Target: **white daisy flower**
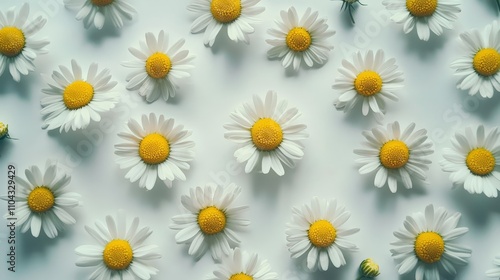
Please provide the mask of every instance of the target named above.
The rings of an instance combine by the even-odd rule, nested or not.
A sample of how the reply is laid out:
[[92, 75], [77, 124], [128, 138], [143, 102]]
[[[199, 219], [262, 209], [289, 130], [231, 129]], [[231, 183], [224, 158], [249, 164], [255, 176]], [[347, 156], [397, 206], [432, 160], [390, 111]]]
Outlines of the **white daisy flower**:
[[333, 49], [333, 46], [327, 42], [327, 39], [335, 34], [335, 31], [328, 31], [328, 26], [325, 19], [318, 19], [318, 11], [312, 13], [309, 7], [300, 19], [295, 8], [291, 7], [286, 11], [281, 11], [281, 17], [282, 21], [275, 21], [280, 29], [269, 29], [267, 33], [278, 39], [269, 39], [265, 41], [273, 47], [267, 53], [268, 57], [272, 59], [281, 59], [283, 67], [287, 68], [292, 65], [295, 71], [297, 71], [303, 59], [308, 67], [312, 67], [314, 63], [322, 65], [327, 61], [329, 51]]
[[78, 11], [76, 18], [78, 20], [83, 20], [84, 27], [88, 29], [93, 24], [98, 30], [102, 29], [108, 17], [116, 28], [122, 28], [124, 24], [122, 20], [131, 20], [136, 12], [135, 8], [129, 4], [129, 0], [64, 0], [64, 5], [70, 9]]
[[51, 130], [59, 128], [59, 132], [80, 129], [84, 129], [89, 125], [91, 120], [97, 122], [101, 120], [100, 113], [110, 111], [119, 101], [119, 93], [111, 91], [118, 83], [115, 81], [110, 81], [111, 77], [109, 69], [105, 69], [98, 73], [98, 65], [94, 63], [90, 65], [86, 79], [83, 78], [82, 69], [75, 60], [71, 60], [72, 71], [62, 65], [58, 66], [60, 71], [52, 71], [51, 80], [48, 76], [41, 74], [48, 84], [49, 88], [42, 89], [42, 92], [46, 94], [41, 100], [41, 104], [42, 108], [41, 113], [43, 116], [44, 122], [41, 128]]
[[203, 187], [190, 188], [190, 194], [181, 196], [181, 202], [184, 207], [189, 213], [174, 216], [172, 219], [174, 223], [169, 227], [179, 231], [175, 236], [177, 244], [190, 244], [188, 253], [198, 258], [202, 257], [209, 249], [214, 260], [220, 261], [223, 255], [228, 255], [231, 248], [240, 243], [238, 238], [236, 232], [242, 231], [250, 222], [242, 217], [242, 212], [248, 208], [248, 206], [233, 206], [234, 201], [241, 192], [241, 187], [231, 184], [225, 188], [209, 184]]
[[416, 27], [417, 33], [420, 40], [428, 41], [430, 37], [430, 30], [439, 37], [443, 32], [443, 28], [449, 29], [453, 29], [453, 23], [458, 17], [457, 13], [461, 12], [460, 6], [460, 2], [456, 0], [385, 0], [381, 3], [386, 6], [387, 10], [393, 11], [396, 13], [390, 18], [395, 22], [399, 24], [403, 24], [403, 30], [406, 34], [412, 31]]
[[246, 162], [245, 170], [246, 174], [252, 171], [262, 156], [262, 171], [265, 175], [272, 169], [280, 176], [285, 174], [282, 162], [289, 167], [294, 167], [294, 161], [302, 158], [304, 154], [303, 147], [299, 141], [308, 137], [307, 133], [304, 132], [307, 126], [296, 122], [296, 120], [300, 115], [298, 109], [294, 108], [287, 109], [287, 101], [283, 100], [278, 105], [276, 92], [269, 91], [264, 101], [255, 95], [253, 98], [253, 105], [246, 103], [230, 115], [234, 123], [223, 125], [229, 131], [225, 133], [225, 138], [242, 145], [244, 145], [233, 153], [239, 163]]
[[340, 95], [336, 100], [334, 104], [337, 110], [341, 110], [346, 113], [352, 110], [358, 102], [362, 102], [362, 115], [367, 116], [371, 109], [377, 119], [381, 120], [385, 112], [385, 100], [398, 101], [396, 91], [403, 86], [403, 73], [397, 70], [396, 60], [393, 58], [386, 60], [383, 50], [379, 50], [374, 54], [371, 50], [363, 55], [360, 51], [354, 54], [352, 61], [342, 60], [343, 67], [338, 69], [340, 75], [336, 78], [333, 87]]
[[256, 6], [261, 0], [195, 0], [188, 6], [188, 10], [199, 14], [199, 17], [191, 24], [191, 33], [198, 33], [205, 30], [203, 41], [205, 45], [212, 47], [218, 34], [223, 26], [227, 27], [227, 31], [228, 37], [234, 42], [242, 41], [249, 44], [249, 34], [253, 33], [255, 28], [250, 24], [258, 21], [256, 16], [263, 12], [265, 8]]
[[[390, 250], [394, 258], [398, 263], [398, 273], [401, 275], [411, 272], [416, 267], [415, 280], [431, 280], [450, 279], [456, 274], [456, 265], [466, 265], [471, 255], [471, 250], [457, 244], [455, 240], [468, 232], [468, 228], [464, 227], [457, 227], [460, 217], [460, 213], [455, 213], [451, 215], [442, 207], [435, 209], [431, 203], [425, 209], [425, 213], [419, 212], [406, 217], [403, 229], [394, 232], [394, 236], [399, 240], [391, 244], [396, 248]], [[441, 272], [448, 276], [444, 278]]]
[[[498, 257], [495, 257], [494, 261], [493, 261], [496, 266], [498, 266], [498, 267], [491, 269], [487, 271], [486, 272], [486, 276], [492, 278], [500, 278], [500, 256], [496, 256]], [[500, 7], [500, 4], [499, 5]]]
[[119, 211], [117, 215], [116, 219], [110, 215], [106, 216], [106, 225], [99, 221], [95, 222], [96, 229], [85, 226], [85, 230], [97, 241], [98, 245], [81, 245], [74, 250], [79, 257], [75, 264], [80, 267], [97, 267], [88, 279], [100, 279], [104, 280], [113, 279], [140, 279], [144, 280], [149, 279], [159, 271], [150, 264], [152, 260], [158, 259], [162, 256], [156, 252], [157, 246], [144, 244], [147, 238], [152, 234], [152, 230], [148, 227], [143, 227], [139, 228], [139, 218], [135, 216], [130, 227], [127, 227], [126, 220], [126, 216], [123, 211]]
[[208, 276], [206, 280], [278, 280], [278, 274], [274, 272], [271, 272], [271, 268], [267, 260], [263, 260], [259, 258], [258, 254], [255, 253], [251, 254], [236, 247], [234, 250], [230, 250], [229, 256], [224, 259], [223, 263], [218, 266], [218, 269], [213, 272], [213, 275]]
[[339, 206], [336, 199], [320, 199], [314, 196], [309, 204], [304, 204], [301, 209], [294, 207], [292, 210], [293, 214], [292, 218], [292, 222], [287, 224], [286, 234], [287, 246], [291, 254], [291, 258], [299, 258], [307, 253], [307, 267], [311, 270], [318, 268], [323, 271], [328, 270], [330, 261], [337, 268], [346, 264], [346, 262], [343, 251], [354, 251], [358, 249], [356, 245], [348, 241], [346, 237], [358, 232], [359, 228], [353, 228], [347, 229], [344, 225], [350, 216], [350, 212], [345, 211], [344, 206]]
[[471, 194], [478, 193], [483, 193], [489, 197], [497, 197], [497, 193], [500, 188], [500, 142], [498, 141], [500, 134], [497, 127], [492, 130], [486, 135], [484, 127], [480, 124], [475, 133], [470, 126], [465, 129], [465, 134], [457, 133], [451, 141], [453, 147], [444, 149], [443, 154], [444, 160], [440, 162], [444, 172], [450, 172], [450, 179], [454, 185], [463, 185], [466, 190]]
[[130, 119], [127, 124], [130, 132], [122, 132], [117, 135], [127, 142], [115, 145], [115, 154], [118, 156], [116, 160], [121, 169], [129, 169], [125, 177], [133, 183], [139, 180], [139, 187], [151, 190], [155, 185], [157, 178], [164, 182], [167, 187], [172, 187], [172, 181], [176, 179], [184, 181], [186, 178], [183, 170], [188, 170], [191, 166], [187, 163], [193, 160], [194, 156], [192, 149], [195, 144], [187, 138], [192, 134], [191, 131], [184, 130], [182, 125], [178, 125], [174, 127], [174, 119], [167, 119], [161, 114], [158, 119], [154, 113], [150, 113], [149, 117], [142, 114], [142, 127], [135, 119]]
[[478, 93], [483, 97], [488, 98], [493, 97], [494, 92], [500, 92], [500, 24], [495, 20], [492, 24], [486, 26], [482, 33], [478, 30], [473, 30], [460, 34], [462, 44], [466, 53], [464, 56], [456, 60], [451, 64], [451, 68], [455, 70], [455, 75], [460, 77], [457, 86], [460, 90], [468, 90], [470, 95], [474, 95]]
[[0, 77], [7, 68], [13, 79], [19, 83], [22, 75], [28, 75], [29, 71], [34, 71], [35, 67], [33, 62], [39, 54], [43, 54], [48, 51], [43, 48], [48, 45], [50, 41], [44, 40], [34, 40], [33, 36], [44, 27], [47, 20], [40, 16], [28, 22], [30, 7], [26, 2], [20, 9], [16, 16], [14, 7], [9, 9], [5, 14], [0, 10]]
[[398, 180], [401, 180], [406, 189], [411, 189], [413, 184], [412, 181], [413, 177], [425, 182], [426, 178], [425, 170], [426, 172], [431, 161], [426, 157], [433, 153], [432, 143], [428, 141], [427, 132], [424, 128], [413, 133], [416, 124], [412, 123], [401, 133], [399, 122], [396, 122], [387, 124], [387, 129], [381, 126], [362, 133], [366, 140], [364, 143], [365, 148], [361, 149], [355, 149], [353, 153], [362, 156], [355, 161], [362, 165], [359, 170], [360, 174], [376, 173], [374, 181], [374, 185], [379, 188], [383, 187], [387, 183], [391, 192], [394, 193], [397, 191]]
[[139, 90], [139, 94], [146, 97], [146, 101], [151, 102], [155, 101], [161, 96], [166, 102], [169, 97], [174, 97], [177, 89], [176, 80], [191, 76], [187, 70], [194, 68], [190, 63], [194, 57], [189, 55], [189, 50], [180, 50], [186, 41], [183, 39], [178, 41], [169, 47], [169, 38], [165, 31], [161, 30], [157, 38], [150, 32], [146, 33], [146, 42], [140, 42], [142, 51], [135, 48], [129, 48], [130, 53], [135, 56], [138, 60], [123, 62], [123, 66], [135, 69], [126, 77], [128, 90]]

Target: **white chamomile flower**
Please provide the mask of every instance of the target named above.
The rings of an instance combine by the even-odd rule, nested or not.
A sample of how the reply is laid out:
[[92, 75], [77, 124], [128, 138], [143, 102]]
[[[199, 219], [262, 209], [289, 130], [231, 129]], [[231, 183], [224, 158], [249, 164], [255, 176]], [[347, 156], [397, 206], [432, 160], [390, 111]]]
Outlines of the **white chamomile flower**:
[[[486, 276], [492, 278], [500, 278], [500, 256], [496, 256], [498, 257], [495, 257], [494, 261], [493, 261], [496, 266], [498, 266], [498, 267], [491, 269], [487, 271], [486, 272]], [[500, 4], [499, 5], [500, 7]]]
[[460, 77], [457, 87], [462, 90], [468, 90], [470, 95], [474, 95], [478, 93], [483, 97], [488, 98], [493, 97], [494, 92], [500, 92], [500, 24], [495, 20], [492, 24], [486, 26], [482, 33], [478, 30], [473, 30], [460, 34], [462, 44], [466, 53], [464, 56], [456, 60], [451, 64], [451, 68], [455, 70], [455, 75]]
[[282, 163], [293, 168], [295, 160], [299, 160], [304, 156], [303, 147], [299, 141], [308, 137], [307, 133], [304, 132], [306, 125], [295, 122], [300, 115], [298, 109], [294, 108], [287, 109], [287, 103], [284, 99], [278, 105], [276, 92], [269, 91], [264, 101], [255, 95], [253, 98], [253, 105], [246, 103], [230, 115], [234, 123], [223, 125], [226, 129], [225, 138], [242, 145], [244, 145], [233, 153], [239, 163], [246, 162], [245, 170], [246, 174], [252, 171], [262, 156], [262, 171], [265, 175], [272, 169], [281, 177], [285, 172]]
[[396, 13], [390, 18], [395, 22], [399, 24], [403, 24], [403, 30], [406, 34], [410, 32], [416, 27], [417, 33], [420, 40], [428, 41], [430, 37], [430, 30], [439, 37], [443, 32], [443, 28], [449, 29], [453, 29], [453, 23], [458, 17], [458, 13], [461, 12], [459, 0], [385, 0], [381, 3], [386, 6], [387, 10], [393, 11]]
[[28, 22], [30, 7], [28, 3], [24, 3], [16, 17], [14, 7], [9, 9], [5, 14], [0, 10], [0, 77], [7, 68], [13, 79], [19, 83], [22, 75], [26, 75], [35, 69], [34, 61], [38, 55], [48, 52], [43, 48], [50, 43], [46, 40], [34, 40], [33, 36], [44, 27], [46, 20], [41, 15], [33, 20]]
[[350, 217], [350, 212], [345, 211], [344, 206], [339, 206], [336, 199], [321, 199], [314, 197], [309, 204], [304, 204], [301, 209], [294, 207], [292, 210], [292, 222], [287, 224], [286, 234], [287, 246], [291, 254], [291, 258], [299, 258], [307, 253], [307, 267], [311, 270], [318, 268], [323, 271], [328, 270], [330, 261], [337, 268], [346, 264], [346, 262], [343, 251], [355, 251], [358, 249], [356, 245], [348, 241], [346, 237], [358, 232], [359, 228], [353, 228], [347, 229], [344, 225]]
[[[403, 229], [394, 232], [394, 236], [399, 240], [391, 244], [396, 248], [390, 250], [394, 259], [398, 262], [397, 268], [400, 275], [406, 274], [412, 271], [416, 266], [415, 280], [431, 280], [452, 279], [456, 273], [456, 265], [466, 265], [471, 255], [471, 250], [457, 244], [456, 239], [462, 236], [468, 232], [468, 228], [464, 227], [457, 227], [460, 217], [460, 213], [455, 213], [451, 215], [442, 207], [435, 209], [432, 203], [425, 208], [425, 213], [419, 212], [406, 217]], [[447, 277], [444, 277], [441, 272], [447, 273]]]
[[115, 145], [115, 154], [118, 156], [116, 160], [121, 169], [129, 169], [125, 177], [132, 182], [139, 180], [139, 187], [151, 190], [155, 185], [157, 178], [164, 182], [167, 187], [172, 187], [172, 181], [176, 179], [184, 181], [186, 178], [183, 170], [188, 170], [191, 166], [187, 163], [193, 160], [194, 156], [192, 149], [195, 143], [187, 139], [193, 133], [184, 129], [183, 125], [178, 125], [174, 127], [174, 119], [167, 119], [161, 114], [158, 119], [154, 112], [149, 115], [142, 115], [142, 127], [135, 119], [130, 119], [127, 124], [130, 132], [122, 132], [117, 135], [127, 142]]
[[237, 236], [236, 232], [241, 231], [249, 225], [249, 221], [241, 217], [242, 212], [248, 208], [247, 206], [233, 206], [234, 201], [241, 192], [241, 187], [231, 184], [225, 188], [218, 186], [208, 184], [203, 187], [190, 188], [190, 194], [181, 196], [181, 202], [185, 209], [191, 213], [177, 215], [172, 218], [173, 223], [170, 227], [178, 232], [175, 236], [177, 244], [190, 244], [188, 253], [198, 258], [204, 255], [207, 250], [210, 250], [213, 259], [219, 262], [224, 255], [228, 255], [232, 246], [238, 245], [240, 241]]
[[291, 65], [296, 72], [299, 68], [303, 59], [308, 67], [312, 67], [314, 63], [321, 65], [327, 61], [329, 51], [333, 49], [333, 46], [327, 42], [327, 39], [335, 34], [335, 31], [328, 31], [328, 26], [325, 19], [318, 19], [318, 11], [312, 13], [309, 7], [300, 19], [295, 8], [291, 7], [286, 11], [281, 11], [281, 18], [282, 22], [276, 21], [279, 29], [269, 29], [267, 33], [278, 39], [269, 39], [265, 41], [273, 47], [267, 53], [268, 57], [272, 59], [281, 59], [283, 67], [287, 68]]
[[84, 26], [85, 28], [89, 28], [93, 24], [98, 30], [102, 29], [107, 18], [112, 22], [115, 27], [119, 28], [123, 27], [123, 19], [131, 20], [136, 12], [135, 8], [129, 4], [129, 0], [64, 0], [64, 5], [70, 9], [78, 11], [76, 18], [78, 20], [83, 20]]
[[195, 57], [189, 55], [189, 50], [180, 50], [185, 42], [184, 38], [178, 41], [169, 47], [169, 36], [161, 29], [157, 39], [153, 33], [149, 32], [145, 34], [146, 42], [140, 42], [141, 50], [134, 48], [129, 48], [130, 53], [135, 56], [138, 60], [124, 62], [123, 66], [134, 69], [126, 78], [128, 90], [138, 90], [140, 95], [146, 97], [146, 101], [151, 102], [155, 101], [161, 96], [166, 102], [169, 97], [174, 97], [177, 89], [176, 80], [191, 76], [188, 71], [194, 67], [188, 63]]
[[383, 187], [387, 183], [391, 192], [394, 193], [397, 191], [398, 180], [401, 180], [406, 189], [412, 189], [412, 176], [424, 182], [426, 179], [425, 171], [429, 169], [428, 165], [432, 162], [426, 157], [433, 153], [432, 143], [428, 139], [427, 132], [424, 128], [413, 133], [416, 124], [412, 123], [401, 133], [399, 122], [397, 122], [387, 124], [387, 128], [380, 126], [371, 130], [362, 133], [366, 140], [364, 149], [355, 149], [354, 153], [362, 157], [355, 161], [362, 165], [359, 170], [360, 174], [376, 173], [374, 181], [374, 185], [379, 188]]
[[146, 280], [151, 278], [151, 275], [155, 275], [159, 271], [149, 263], [153, 260], [158, 259], [162, 256], [156, 252], [158, 246], [144, 244], [147, 238], [152, 234], [152, 230], [148, 227], [143, 227], [139, 228], [139, 218], [135, 216], [130, 227], [127, 227], [126, 220], [126, 214], [122, 211], [118, 211], [116, 219], [110, 215], [106, 216], [106, 224], [99, 221], [95, 222], [96, 229], [86, 226], [85, 227], [86, 232], [94, 238], [98, 245], [81, 245], [74, 250], [79, 257], [75, 264], [80, 267], [97, 267], [88, 279], [99, 279], [103, 280], [118, 279], [139, 279]]
[[238, 248], [233, 249], [235, 250], [231, 250], [229, 255], [223, 260], [222, 264], [218, 265], [218, 269], [213, 272], [214, 273], [205, 279], [210, 280], [278, 280], [278, 274], [274, 272], [271, 272], [271, 268], [267, 260], [259, 259], [259, 255], [255, 253], [251, 254]]
[[62, 65], [58, 66], [60, 71], [53, 71], [51, 78], [45, 75], [42, 75], [50, 87], [41, 91], [46, 94], [41, 100], [41, 104], [42, 108], [41, 113], [43, 116], [44, 122], [41, 128], [51, 130], [59, 128], [59, 132], [80, 129], [84, 129], [90, 124], [91, 120], [97, 122], [101, 120], [100, 113], [110, 111], [119, 101], [119, 92], [111, 91], [118, 83], [115, 81], [110, 81], [111, 77], [109, 69], [105, 69], [98, 73], [98, 65], [94, 63], [90, 65], [86, 79], [83, 78], [82, 69], [75, 60], [71, 61], [72, 71]]
[[451, 141], [453, 148], [447, 148], [443, 150], [443, 154], [444, 160], [440, 161], [443, 171], [450, 172], [450, 179], [454, 185], [462, 185], [470, 194], [479, 193], [483, 193], [489, 197], [497, 197], [497, 193], [500, 188], [500, 174], [499, 170], [500, 160], [500, 142], [498, 141], [500, 133], [496, 127], [485, 136], [485, 131], [484, 126], [479, 125], [475, 133], [470, 126], [465, 129], [465, 134], [457, 133]]
[[362, 115], [367, 116], [371, 109], [377, 120], [381, 120], [385, 112], [385, 100], [398, 101], [396, 91], [403, 86], [403, 73], [397, 70], [396, 60], [393, 58], [386, 60], [383, 50], [378, 50], [375, 54], [370, 50], [364, 55], [360, 52], [355, 53], [352, 61], [342, 60], [343, 67], [338, 69], [340, 75], [336, 78], [333, 87], [340, 95], [336, 100], [334, 104], [337, 110], [341, 110], [346, 113], [350, 111], [360, 102], [362, 102]]

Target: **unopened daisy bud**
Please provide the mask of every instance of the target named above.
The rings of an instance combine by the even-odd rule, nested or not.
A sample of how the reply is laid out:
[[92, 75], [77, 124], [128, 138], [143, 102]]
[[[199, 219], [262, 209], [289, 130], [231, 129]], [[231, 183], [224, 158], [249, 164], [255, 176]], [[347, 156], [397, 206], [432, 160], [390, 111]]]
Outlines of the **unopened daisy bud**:
[[8, 125], [1, 122], [0, 123], [0, 140], [1, 140], [5, 138], [10, 138], [8, 132]]
[[371, 258], [369, 258], [362, 261], [359, 268], [360, 272], [362, 275], [360, 279], [364, 277], [369, 278], [373, 278], [379, 275], [380, 274], [379, 269], [379, 265], [374, 262]]

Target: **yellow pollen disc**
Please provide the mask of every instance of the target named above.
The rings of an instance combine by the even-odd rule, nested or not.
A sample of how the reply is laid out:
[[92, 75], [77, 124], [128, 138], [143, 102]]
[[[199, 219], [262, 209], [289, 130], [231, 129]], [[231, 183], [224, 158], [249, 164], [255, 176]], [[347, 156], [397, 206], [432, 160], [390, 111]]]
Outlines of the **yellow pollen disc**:
[[120, 239], [114, 239], [107, 244], [104, 249], [103, 254], [103, 261], [106, 266], [110, 269], [115, 270], [122, 270], [128, 268], [133, 259], [133, 251], [128, 241]]
[[270, 118], [262, 118], [255, 122], [250, 130], [253, 143], [258, 149], [266, 151], [274, 150], [280, 145], [283, 140], [283, 132], [280, 126], [277, 122]]
[[436, 11], [438, 3], [438, 0], [406, 0], [406, 5], [407, 9], [413, 16], [418, 17], [425, 17], [430, 16]]
[[308, 232], [308, 237], [310, 241], [314, 246], [322, 248], [328, 247], [333, 244], [336, 238], [336, 230], [330, 222], [326, 220], [318, 220], [310, 225]]
[[144, 162], [148, 164], [159, 164], [165, 161], [168, 157], [170, 152], [170, 148], [168, 140], [162, 135], [157, 133], [153, 133], [144, 137], [141, 141], [139, 145], [139, 155]]
[[109, 4], [113, 3], [114, 0], [91, 0], [92, 4], [94, 4], [96, 6], [100, 6], [100, 7], [109, 5]]
[[0, 53], [6, 56], [10, 57], [14, 57], [20, 54], [25, 46], [26, 40], [24, 35], [22, 31], [15, 27], [8, 26], [0, 29]]
[[475, 71], [481, 75], [486, 76], [491, 76], [497, 74], [500, 69], [500, 53], [492, 48], [485, 48], [477, 52], [473, 59], [473, 67]]
[[211, 13], [215, 20], [221, 23], [228, 23], [232, 22], [238, 18], [241, 14], [242, 9], [240, 0], [212, 0], [211, 2], [210, 9]]
[[148, 57], [146, 61], [146, 71], [150, 77], [157, 79], [165, 78], [168, 74], [171, 69], [172, 65], [170, 58], [166, 54], [158, 52], [157, 52]]
[[378, 73], [370, 70], [366, 70], [358, 74], [354, 82], [354, 87], [358, 94], [365, 96], [371, 96], [380, 92], [382, 88], [382, 83], [383, 83], [382, 79]]
[[94, 94], [94, 89], [92, 85], [87, 82], [79, 80], [70, 84], [64, 89], [63, 94], [63, 101], [68, 109], [73, 110], [81, 108], [87, 105], [92, 101]]
[[418, 258], [422, 261], [426, 263], [434, 263], [440, 260], [444, 252], [445, 248], [445, 244], [443, 238], [438, 234], [434, 232], [423, 232], [418, 235], [415, 241], [414, 250]]
[[219, 233], [225, 229], [226, 223], [226, 216], [224, 212], [214, 206], [210, 206], [199, 211], [197, 220], [200, 228], [203, 233], [210, 235]]
[[243, 273], [237, 273], [239, 274], [234, 274], [228, 279], [231, 280], [253, 280], [253, 277]]
[[408, 162], [409, 158], [410, 152], [408, 148], [405, 143], [399, 140], [390, 140], [383, 145], [380, 150], [379, 156], [381, 164], [386, 168], [393, 169], [397, 169], [402, 167]]
[[494, 155], [488, 150], [484, 148], [477, 148], [470, 151], [466, 158], [466, 164], [469, 169], [473, 174], [481, 176], [487, 175], [491, 173], [494, 169], [496, 162]]
[[288, 33], [286, 37], [286, 43], [289, 48], [290, 49], [294, 51], [299, 52], [306, 51], [310, 46], [312, 42], [312, 38], [310, 34], [305, 28], [301, 27], [293, 27]]
[[40, 186], [42, 187], [37, 187], [30, 192], [27, 199], [27, 203], [29, 207], [33, 212], [42, 213], [47, 211], [53, 207], [55, 203], [55, 199], [53, 194], [51, 190], [44, 186]]

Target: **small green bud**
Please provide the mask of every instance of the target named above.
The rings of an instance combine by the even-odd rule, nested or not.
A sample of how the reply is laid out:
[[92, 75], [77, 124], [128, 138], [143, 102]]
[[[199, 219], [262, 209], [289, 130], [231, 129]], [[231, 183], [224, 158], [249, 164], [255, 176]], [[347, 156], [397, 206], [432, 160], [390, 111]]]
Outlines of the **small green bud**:
[[375, 263], [372, 259], [369, 258], [362, 261], [359, 268], [360, 272], [362, 275], [362, 277], [371, 278], [373, 278], [379, 275], [380, 274], [379, 269], [379, 265]]
[[0, 140], [4, 139], [5, 138], [9, 138], [8, 131], [8, 125], [1, 122], [0, 123]]

